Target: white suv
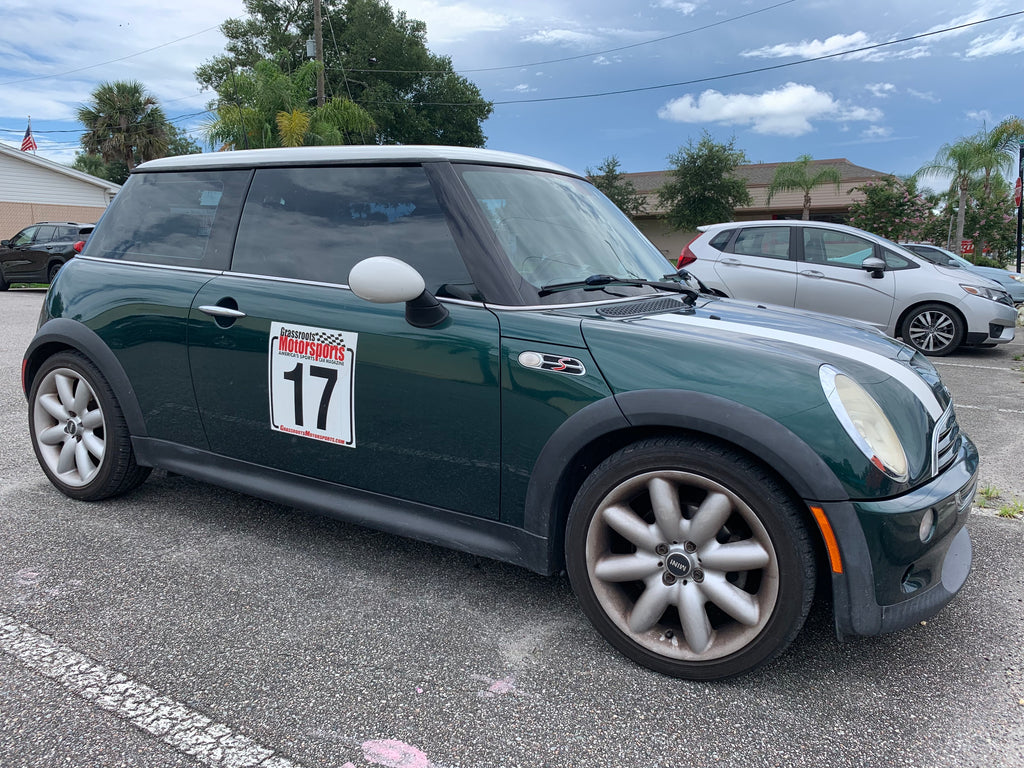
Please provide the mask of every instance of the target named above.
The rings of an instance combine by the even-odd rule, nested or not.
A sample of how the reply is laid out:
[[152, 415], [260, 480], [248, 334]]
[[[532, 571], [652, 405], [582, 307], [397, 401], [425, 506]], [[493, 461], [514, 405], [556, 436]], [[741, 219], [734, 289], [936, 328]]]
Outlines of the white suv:
[[841, 316], [867, 322], [894, 337], [901, 336], [905, 342], [927, 355], [947, 355], [962, 345], [991, 346], [1013, 340], [1016, 315], [1010, 295], [997, 283], [970, 273], [937, 265], [886, 239], [846, 225], [798, 220], [723, 223], [699, 227], [702, 233], [683, 249], [678, 263], [715, 293], [733, 298], [758, 301]]

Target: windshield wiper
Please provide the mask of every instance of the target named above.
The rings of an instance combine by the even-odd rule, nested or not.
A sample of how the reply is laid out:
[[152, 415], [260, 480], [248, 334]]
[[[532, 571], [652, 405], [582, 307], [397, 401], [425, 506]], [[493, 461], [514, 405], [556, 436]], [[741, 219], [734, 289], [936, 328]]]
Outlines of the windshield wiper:
[[575, 289], [591, 290], [598, 289], [610, 285], [637, 286], [645, 286], [673, 292], [686, 294], [692, 301], [696, 299], [698, 295], [696, 291], [679, 283], [675, 275], [668, 275], [664, 276], [671, 281], [652, 281], [628, 277], [621, 277], [605, 274], [594, 274], [582, 280], [549, 284], [541, 288], [538, 292], [538, 296], [546, 296], [559, 291]]

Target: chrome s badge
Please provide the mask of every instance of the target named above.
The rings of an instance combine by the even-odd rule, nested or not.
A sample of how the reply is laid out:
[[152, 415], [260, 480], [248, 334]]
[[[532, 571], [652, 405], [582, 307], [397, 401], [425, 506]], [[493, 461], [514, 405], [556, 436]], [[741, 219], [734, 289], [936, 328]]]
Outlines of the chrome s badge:
[[518, 355], [518, 363], [527, 368], [537, 369], [579, 376], [584, 375], [586, 371], [584, 364], [579, 360], [574, 358], [530, 351], [524, 351]]

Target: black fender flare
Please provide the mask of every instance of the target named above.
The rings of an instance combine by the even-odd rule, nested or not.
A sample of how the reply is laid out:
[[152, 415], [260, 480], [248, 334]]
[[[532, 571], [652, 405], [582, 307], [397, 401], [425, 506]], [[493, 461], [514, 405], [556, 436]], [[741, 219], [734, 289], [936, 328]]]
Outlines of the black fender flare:
[[81, 323], [68, 318], [52, 318], [41, 326], [24, 354], [24, 387], [27, 398], [34, 377], [44, 360], [52, 354], [51, 349], [59, 348], [76, 350], [92, 361], [100, 370], [112, 388], [125, 418], [130, 434], [134, 437], [144, 437], [148, 435], [144, 419], [133, 387], [118, 359], [98, 334]]
[[820, 456], [797, 435], [771, 417], [736, 402], [714, 395], [690, 391], [657, 389], [630, 391], [599, 400], [578, 411], [557, 429], [542, 449], [534, 466], [527, 492], [524, 525], [529, 532], [548, 538], [551, 557], [558, 561], [563, 522], [559, 510], [561, 486], [583, 447], [613, 432], [631, 428], [679, 429], [706, 435], [734, 445], [750, 453], [778, 473], [803, 500], [845, 501], [848, 495], [836, 476]]

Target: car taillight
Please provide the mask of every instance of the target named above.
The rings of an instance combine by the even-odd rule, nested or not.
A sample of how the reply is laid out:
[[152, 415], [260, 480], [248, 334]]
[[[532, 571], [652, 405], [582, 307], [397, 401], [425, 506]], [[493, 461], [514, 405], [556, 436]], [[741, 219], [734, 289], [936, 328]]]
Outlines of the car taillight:
[[81, 240], [74, 243], [72, 247], [75, 252], [80, 254], [85, 246], [85, 241]]
[[691, 251], [690, 246], [700, 235], [696, 235], [682, 250], [677, 263], [677, 269], [682, 268], [691, 264], [697, 260], [697, 256]]

